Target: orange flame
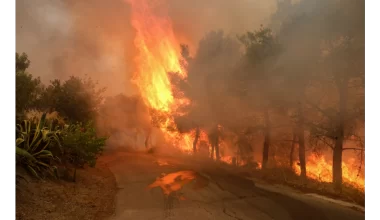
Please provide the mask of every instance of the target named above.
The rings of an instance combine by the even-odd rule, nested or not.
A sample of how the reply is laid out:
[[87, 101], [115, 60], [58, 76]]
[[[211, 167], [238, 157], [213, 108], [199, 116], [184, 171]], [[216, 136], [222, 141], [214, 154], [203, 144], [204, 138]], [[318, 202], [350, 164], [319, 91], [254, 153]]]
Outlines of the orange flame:
[[141, 94], [152, 108], [168, 112], [172, 110], [172, 105], [176, 103], [174, 102], [172, 86], [169, 79], [168, 72], [173, 72], [184, 78], [186, 75], [181, 66], [180, 59], [180, 53], [179, 44], [176, 39], [172, 28], [172, 24], [169, 18], [165, 14], [165, 8], [160, 7], [158, 1], [146, 0], [127, 0], [131, 5], [132, 10], [131, 14], [132, 24], [136, 31], [134, 43], [139, 53], [136, 59], [137, 69], [134, 79], [135, 83], [139, 87]]
[[134, 43], [139, 53], [135, 60], [137, 69], [134, 75], [134, 83], [138, 86], [141, 95], [148, 106], [168, 116], [159, 126], [165, 135], [165, 138], [174, 145], [179, 147], [185, 151], [192, 151], [193, 134], [180, 134], [174, 122], [173, 116], [183, 114], [176, 110], [183, 105], [187, 105], [191, 102], [185, 98], [175, 98], [173, 92], [175, 89], [171, 83], [168, 73], [172, 73], [183, 79], [187, 78], [187, 74], [181, 65], [180, 46], [173, 31], [172, 25], [171, 21], [167, 15], [167, 10], [165, 6], [166, 0], [127, 0], [131, 6], [131, 15], [132, 25], [136, 30], [136, 34]]
[[[326, 160], [324, 156], [318, 156], [312, 153], [307, 159], [306, 170], [307, 168], [307, 175], [309, 178], [318, 180], [322, 182], [332, 182], [332, 162]], [[355, 158], [352, 158], [347, 161], [342, 163], [342, 173], [343, 181], [347, 183], [357, 187], [364, 190], [364, 178], [362, 175], [358, 175], [358, 170], [356, 164]], [[299, 166], [295, 162], [294, 166], [295, 172], [299, 175], [301, 171]]]

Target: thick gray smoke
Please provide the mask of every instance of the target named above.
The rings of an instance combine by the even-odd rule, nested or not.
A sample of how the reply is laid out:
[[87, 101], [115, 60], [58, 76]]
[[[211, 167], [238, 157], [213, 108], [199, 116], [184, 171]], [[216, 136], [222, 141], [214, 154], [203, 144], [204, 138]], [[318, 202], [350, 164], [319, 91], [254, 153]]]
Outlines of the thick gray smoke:
[[[338, 118], [339, 112], [337, 87], [342, 79], [348, 77], [357, 89], [349, 89], [347, 112], [343, 117], [356, 117], [361, 122], [359, 126], [353, 120], [351, 125], [347, 125], [347, 132], [363, 136], [364, 109], [364, 80], [364, 5], [363, 1], [353, 0], [309, 0], [297, 1], [283, 0], [276, 3], [274, 13], [269, 10], [257, 20], [245, 18], [245, 23], [236, 22], [232, 13], [230, 21], [236, 23], [237, 27], [214, 25], [214, 30], [222, 29], [228, 31], [221, 32], [209, 30], [207, 25], [201, 26], [207, 31], [196, 46], [190, 47], [191, 57], [187, 57], [189, 64], [188, 68], [189, 74], [187, 82], [182, 84], [183, 90], [193, 101], [189, 115], [177, 120], [179, 125], [184, 131], [199, 126], [206, 128], [211, 127], [218, 123], [237, 131], [242, 128], [252, 127], [255, 131], [262, 131], [265, 126], [263, 111], [266, 105], [270, 105], [270, 121], [273, 127], [271, 131], [271, 156], [284, 153], [275, 149], [282, 149], [283, 140], [290, 140], [292, 132], [292, 123], [288, 109], [292, 109], [298, 102], [302, 102], [305, 107], [305, 114], [309, 114], [309, 120], [318, 119], [321, 112], [310, 106], [317, 105], [328, 112], [323, 114], [330, 116], [329, 122], [321, 122], [333, 127]], [[234, 33], [243, 34], [247, 31], [259, 30], [260, 22], [266, 27], [271, 28], [280, 46], [280, 50], [273, 59], [265, 64], [259, 64], [260, 68], [245, 68], [246, 64], [242, 56], [244, 52], [243, 47]], [[239, 96], [231, 87], [237, 88], [247, 82], [250, 86], [241, 92], [250, 95]], [[264, 80], [252, 80], [253, 76], [258, 77], [259, 75], [270, 76]], [[263, 143], [262, 135], [258, 135], [254, 142], [259, 145]], [[356, 144], [348, 141], [344, 145], [349, 148]], [[334, 55], [337, 51], [344, 52], [338, 55]], [[185, 47], [184, 55], [189, 54]], [[199, 17], [204, 16], [201, 9]], [[349, 65], [348, 60], [355, 61]], [[352, 156], [348, 150], [346, 155]], [[224, 18], [230, 18], [226, 13]], [[259, 55], [252, 55], [259, 59]], [[206, 23], [211, 22], [206, 18]], [[255, 63], [252, 59], [248, 62]], [[261, 151], [261, 147], [256, 150]]]
[[[131, 25], [130, 12], [130, 6], [126, 0], [119, 0], [105, 1], [101, 0], [87, 1], [63, 0], [17, 0], [16, 5], [16, 52], [27, 52], [31, 61], [30, 72], [41, 77], [45, 83], [54, 78], [65, 79], [70, 75], [79, 76], [88, 75], [100, 81], [101, 85], [107, 87], [109, 95], [121, 93], [132, 94], [136, 93], [136, 88], [129, 82], [134, 69], [134, 63], [133, 59], [136, 55], [133, 38], [134, 39], [135, 32]], [[244, 1], [225, 0], [221, 1], [186, 1], [168, 0], [167, 3], [169, 16], [173, 23], [173, 27], [179, 42], [195, 46], [206, 32], [217, 29], [223, 29], [228, 32], [236, 33], [258, 27], [260, 23], [268, 21], [269, 15], [275, 11], [274, 1], [260, 1], [256, 0]]]
[[[270, 99], [278, 101], [278, 105], [282, 105], [283, 100], [291, 102], [292, 98], [307, 92], [302, 90], [304, 86], [298, 79], [304, 74], [315, 70], [316, 63], [320, 62], [321, 53], [328, 53], [328, 43], [345, 36], [356, 36], [348, 41], [359, 46], [355, 53], [358, 69], [362, 68], [364, 61], [364, 51], [360, 50], [364, 35], [364, 1], [352, 0], [238, 0], [166, 0], [168, 8], [168, 16], [172, 19], [173, 28], [179, 42], [189, 45], [189, 81], [180, 87], [193, 101], [194, 109], [183, 123], [178, 123], [184, 131], [193, 128], [195, 124], [211, 128], [217, 122], [238, 130], [249, 125], [259, 130], [263, 117], [258, 113], [266, 100], [259, 97], [271, 88], [276, 88], [276, 81], [265, 84], [255, 85], [242, 92], [251, 93], [251, 99], [242, 99], [236, 92], [239, 82], [235, 80], [236, 76], [243, 73], [248, 74], [243, 62], [244, 47], [238, 40], [237, 36], [249, 31], [259, 30], [261, 24], [272, 29], [282, 46], [282, 51], [267, 70], [280, 72], [289, 84], [280, 91], [272, 92]], [[79, 76], [88, 75], [99, 81], [102, 86], [106, 86], [108, 95], [123, 93], [129, 95], [138, 93], [136, 88], [129, 82], [135, 67], [133, 59], [136, 55], [134, 40], [135, 31], [131, 25], [130, 8], [126, 0], [105, 1], [101, 0], [86, 1], [68, 0], [17, 0], [16, 5], [16, 34], [17, 52], [27, 52], [32, 63], [29, 71], [33, 74], [41, 76], [44, 83], [56, 78], [65, 79], [70, 75]], [[288, 132], [290, 127], [282, 126], [291, 123], [286, 119], [289, 113], [284, 110], [271, 115], [271, 120]], [[118, 110], [110, 113], [111, 109], [115, 109], [120, 105], [114, 103], [107, 110], [112, 117], [108, 120], [117, 120], [122, 113]], [[330, 95], [326, 103], [335, 103], [333, 94], [335, 90], [327, 86], [320, 91]], [[334, 62], [326, 69], [337, 70], [345, 64]], [[280, 128], [273, 132], [274, 136], [284, 132]], [[322, 100], [323, 93], [314, 99]], [[259, 137], [255, 143], [262, 144]], [[135, 117], [129, 115], [126, 119]], [[331, 104], [330, 108], [337, 107]], [[259, 90], [260, 85], [264, 90]]]
[[[16, 52], [27, 52], [31, 61], [29, 72], [40, 77], [45, 84], [54, 79], [66, 80], [70, 75], [79, 76], [88, 75], [107, 88], [106, 95], [114, 95], [122, 93], [128, 96], [139, 93], [130, 80], [135, 68], [134, 58], [136, 54], [134, 43], [135, 31], [131, 25], [130, 6], [126, 0], [117, 0], [107, 1], [99, 0], [87, 1], [65, 0], [17, 0], [16, 5]], [[258, 27], [261, 23], [268, 24], [270, 16], [275, 10], [275, 1], [260, 1], [256, 0], [244, 1], [225, 0], [197, 1], [162, 0], [167, 8], [167, 15], [171, 19], [178, 42], [185, 43], [191, 46], [191, 52], [195, 52], [199, 42], [207, 32], [220, 29], [232, 35]], [[105, 114], [108, 121], [119, 122], [117, 126], [112, 123], [107, 124], [106, 128], [116, 129], [121, 138], [112, 138], [111, 141], [134, 144], [137, 130], [143, 130], [147, 127], [142, 123], [137, 126], [124, 126], [122, 121], [134, 120], [139, 114], [124, 113], [122, 109], [134, 108], [130, 102], [120, 102], [123, 98], [119, 96], [119, 101], [115, 100], [105, 108]], [[228, 56], [223, 55], [214, 63], [213, 68], [225, 61], [229, 60]], [[200, 45], [205, 52], [207, 51], [206, 45]], [[149, 118], [146, 114], [143, 118]], [[207, 114], [211, 114], [210, 110]]]
[[133, 43], [134, 33], [130, 23], [128, 4], [121, 0], [115, 0], [111, 3], [104, 1], [82, 1], [60, 0], [55, 1], [45, 0], [36, 1], [18, 0], [16, 7], [16, 34], [17, 38], [16, 47], [17, 52], [27, 52], [32, 63], [29, 70], [32, 74], [41, 76], [44, 83], [56, 78], [65, 79], [72, 75], [77, 76], [87, 75], [99, 81], [102, 86], [106, 86], [108, 94], [116, 94], [121, 92], [130, 94], [135, 92], [129, 80], [133, 68], [132, 64], [135, 51]]
[[267, 0], [263, 1], [259, 0], [194, 0], [190, 1], [182, 0], [169, 0], [169, 14], [172, 19], [174, 28], [176, 33], [180, 33], [179, 40], [183, 43], [189, 44], [195, 50], [198, 45], [198, 42], [203, 38], [205, 34], [211, 31], [222, 30], [227, 34], [236, 34], [257, 28], [262, 24], [269, 24], [271, 15], [276, 11], [276, 0]]

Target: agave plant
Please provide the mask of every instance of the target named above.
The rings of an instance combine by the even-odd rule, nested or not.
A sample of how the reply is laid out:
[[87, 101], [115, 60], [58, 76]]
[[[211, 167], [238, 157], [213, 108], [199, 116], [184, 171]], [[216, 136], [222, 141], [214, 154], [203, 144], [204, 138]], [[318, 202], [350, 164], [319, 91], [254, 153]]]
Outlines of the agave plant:
[[24, 120], [22, 124], [17, 124], [16, 152], [17, 162], [24, 166], [27, 170], [35, 176], [39, 178], [41, 173], [42, 175], [46, 170], [51, 174], [56, 175], [56, 167], [51, 165], [50, 163], [53, 159], [57, 159], [51, 152], [49, 147], [54, 143], [61, 148], [59, 136], [60, 130], [56, 129], [52, 130], [52, 124], [48, 127], [45, 126], [46, 120], [46, 113], [44, 113], [36, 125], [36, 124], [28, 120]]

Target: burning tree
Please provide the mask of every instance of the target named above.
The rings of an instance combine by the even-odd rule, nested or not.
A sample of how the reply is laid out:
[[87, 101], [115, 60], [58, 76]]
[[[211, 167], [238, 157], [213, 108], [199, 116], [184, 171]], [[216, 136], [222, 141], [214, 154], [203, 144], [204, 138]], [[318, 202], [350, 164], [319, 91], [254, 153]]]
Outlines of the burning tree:
[[[363, 151], [364, 143], [361, 136], [357, 134], [358, 126], [363, 126], [364, 122], [364, 66], [361, 61], [360, 54], [364, 54], [360, 48], [355, 47], [355, 44], [360, 43], [349, 37], [345, 37], [331, 43], [322, 63], [322, 67], [328, 75], [326, 78], [321, 79], [324, 88], [329, 87], [329, 91], [333, 91], [328, 99], [318, 103], [309, 103], [312, 109], [317, 112], [317, 119], [307, 122], [311, 129], [311, 133], [314, 141], [321, 142], [330, 147], [333, 152], [333, 181], [337, 189], [341, 189], [342, 179], [342, 152], [349, 149]], [[344, 148], [344, 143], [353, 139], [358, 143], [357, 148]]]
[[[307, 175], [307, 163], [306, 159], [307, 139], [316, 140], [332, 146], [334, 157], [334, 182], [337, 186], [341, 185], [341, 170], [343, 143], [350, 135], [351, 140], [357, 124], [365, 120], [361, 118], [363, 107], [362, 94], [354, 94], [352, 87], [364, 88], [363, 47], [363, 25], [360, 20], [346, 15], [361, 16], [363, 4], [358, 0], [351, 0], [342, 7], [336, 2], [323, 0], [316, 4], [310, 4], [311, 0], [307, 0], [294, 4], [289, 1], [279, 4], [278, 12], [272, 18], [272, 29], [262, 27], [254, 32], [248, 32], [236, 39], [218, 31], [209, 32], [200, 41], [194, 56], [190, 56], [189, 46], [178, 44], [171, 22], [165, 14], [165, 5], [160, 5], [160, 14], [154, 9], [157, 2], [129, 0], [132, 10], [132, 24], [136, 31], [135, 45], [139, 54], [136, 60], [136, 72], [134, 78], [143, 99], [150, 111], [156, 127], [160, 128], [166, 139], [173, 143], [184, 151], [195, 153], [206, 141], [211, 147], [212, 155], [216, 154], [216, 158], [223, 157], [223, 145], [228, 141], [221, 138], [218, 126], [235, 133], [232, 139], [238, 138], [238, 147], [240, 154], [247, 154], [253, 141], [240, 134], [245, 130], [250, 130], [249, 134], [262, 134], [264, 141], [262, 148], [262, 169], [268, 166], [269, 155], [279, 148], [279, 137], [288, 136], [292, 144], [289, 148], [290, 155], [289, 160], [291, 167], [293, 163], [293, 153], [298, 145], [300, 173], [303, 180]], [[329, 92], [329, 97], [324, 97], [323, 92]]]
[[[184, 110], [187, 114], [183, 116], [181, 120], [177, 120], [177, 125], [183, 127], [185, 131], [193, 130], [195, 131], [204, 130], [208, 135], [208, 141], [211, 146], [211, 155], [216, 154], [216, 159], [220, 158], [219, 150], [220, 140], [220, 132], [218, 126], [228, 126], [230, 122], [237, 115], [231, 107], [227, 105], [232, 97], [228, 91], [225, 82], [230, 78], [235, 66], [240, 58], [239, 45], [237, 41], [226, 35], [221, 31], [211, 31], [199, 42], [198, 49], [194, 57], [189, 56], [188, 46], [182, 45], [182, 55], [185, 59], [187, 63], [187, 76], [186, 81], [179, 81], [176, 85], [191, 102]], [[193, 144], [198, 143], [196, 134]], [[194, 145], [192, 149], [197, 149]]]
[[342, 182], [342, 156], [343, 150], [353, 149], [352, 148], [344, 148], [344, 143], [353, 136], [359, 147], [354, 149], [362, 152], [364, 145], [361, 137], [356, 134], [359, 124], [364, 125], [364, 2], [355, 0], [352, 0], [342, 8], [339, 4], [334, 4], [333, 10], [327, 12], [330, 17], [336, 18], [339, 22], [333, 23], [328, 26], [329, 30], [334, 30], [331, 35], [325, 36], [324, 47], [325, 48], [321, 66], [326, 75], [322, 83], [329, 85], [333, 88], [333, 99], [327, 109], [318, 108], [322, 114], [324, 119], [322, 123], [315, 127], [316, 136], [321, 141], [328, 141], [325, 143], [332, 143], [332, 147], [333, 153], [333, 181], [336, 188], [340, 190]]
[[290, 96], [284, 97], [295, 110], [294, 116], [300, 151], [301, 175], [306, 172], [303, 162], [305, 157], [303, 144], [304, 127], [310, 131], [312, 144], [319, 142], [326, 146], [330, 146], [333, 151], [333, 181], [337, 189], [340, 189], [342, 182], [342, 155], [344, 142], [354, 136], [359, 146], [355, 150], [363, 151], [360, 146], [364, 145], [356, 133], [359, 124], [364, 124], [364, 98], [364, 1], [351, 0], [341, 4], [337, 2], [325, 1], [319, 1], [319, 4], [312, 5], [310, 1], [302, 1], [297, 4], [280, 4], [273, 23], [280, 24], [278, 28], [278, 35], [282, 44], [286, 46], [284, 56], [278, 66], [278, 70], [286, 74], [286, 84], [284, 88]]
[[[305, 94], [313, 78], [313, 72], [317, 66], [317, 61], [320, 56], [319, 44], [313, 43], [309, 43], [310, 39], [315, 39], [319, 34], [318, 30], [310, 26], [313, 17], [304, 13], [301, 13], [297, 10], [299, 5], [291, 5], [289, 1], [285, 1], [278, 5], [279, 9], [273, 17], [272, 23], [282, 23], [277, 29], [277, 36], [283, 47], [282, 53], [275, 64], [275, 68], [276, 76], [280, 83], [278, 87], [279, 92], [276, 95], [278, 104], [280, 99], [283, 106], [287, 111], [287, 117], [289, 117], [291, 125], [289, 129], [292, 131], [292, 144], [290, 152], [290, 166], [293, 167], [293, 152], [298, 145], [298, 156], [301, 173], [301, 178], [306, 179], [306, 154], [305, 131], [306, 131], [305, 124], [306, 102], [307, 98]], [[302, 53], [302, 57], [297, 55]]]
[[269, 156], [269, 150], [271, 143], [271, 126], [270, 113], [275, 107], [273, 104], [273, 96], [276, 91], [274, 85], [272, 84], [274, 75], [273, 69], [269, 67], [275, 63], [281, 51], [281, 46], [275, 36], [269, 28], [264, 28], [262, 25], [259, 30], [254, 32], [248, 32], [244, 35], [240, 37], [240, 41], [245, 45], [245, 54], [243, 62], [243, 67], [238, 75], [243, 88], [243, 93], [248, 101], [252, 106], [254, 111], [262, 113], [264, 138], [262, 161], [262, 168], [266, 168]]

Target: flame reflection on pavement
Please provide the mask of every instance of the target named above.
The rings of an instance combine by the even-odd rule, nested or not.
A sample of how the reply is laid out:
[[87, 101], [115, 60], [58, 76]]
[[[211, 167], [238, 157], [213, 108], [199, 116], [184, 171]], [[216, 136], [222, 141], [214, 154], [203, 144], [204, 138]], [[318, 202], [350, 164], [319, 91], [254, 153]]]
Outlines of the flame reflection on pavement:
[[[179, 171], [177, 172], [166, 174], [162, 174], [160, 178], [159, 176], [153, 184], [148, 185], [148, 189], [151, 189], [156, 187], [160, 187], [162, 190], [165, 196], [168, 196], [176, 193], [183, 188], [183, 186], [193, 181], [193, 185], [192, 189], [196, 190], [199, 189], [206, 187], [208, 185], [209, 181], [208, 179], [193, 171]], [[182, 197], [181, 195], [181, 199], [185, 199]]]

